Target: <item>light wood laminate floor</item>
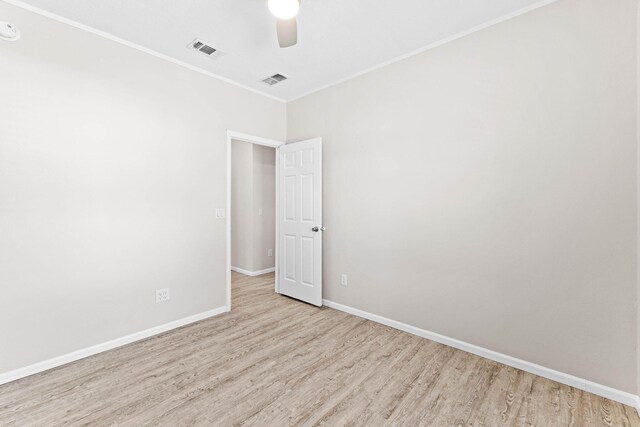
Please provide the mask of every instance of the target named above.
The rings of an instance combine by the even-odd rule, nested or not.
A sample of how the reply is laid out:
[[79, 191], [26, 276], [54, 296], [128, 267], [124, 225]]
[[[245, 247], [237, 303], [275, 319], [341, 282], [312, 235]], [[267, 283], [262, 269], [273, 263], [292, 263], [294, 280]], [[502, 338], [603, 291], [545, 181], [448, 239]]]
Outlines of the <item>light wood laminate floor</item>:
[[274, 294], [273, 273], [253, 278], [233, 273], [233, 308], [231, 312], [0, 387], [0, 426], [115, 425], [222, 425], [284, 426], [289, 425], [327, 425], [378, 426], [385, 425], [482, 426], [514, 425], [521, 426], [640, 426], [640, 419], [634, 409], [558, 383], [366, 320], [327, 308], [321, 309]]

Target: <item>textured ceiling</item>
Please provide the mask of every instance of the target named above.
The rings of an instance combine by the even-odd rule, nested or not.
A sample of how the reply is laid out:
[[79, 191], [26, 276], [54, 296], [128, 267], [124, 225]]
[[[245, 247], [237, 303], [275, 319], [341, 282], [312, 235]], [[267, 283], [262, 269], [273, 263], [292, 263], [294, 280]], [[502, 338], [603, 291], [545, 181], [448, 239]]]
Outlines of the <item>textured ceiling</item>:
[[[275, 33], [275, 21], [267, 8], [267, 0], [26, 0], [27, 4], [105, 32], [284, 100], [290, 100], [358, 74], [424, 47], [468, 31], [482, 25], [544, 3], [537, 0], [303, 0], [298, 18], [299, 44], [291, 48], [279, 49]], [[185, 48], [196, 36], [224, 52], [213, 59]], [[267, 86], [260, 80], [275, 73], [285, 74], [289, 80], [274, 86]]]

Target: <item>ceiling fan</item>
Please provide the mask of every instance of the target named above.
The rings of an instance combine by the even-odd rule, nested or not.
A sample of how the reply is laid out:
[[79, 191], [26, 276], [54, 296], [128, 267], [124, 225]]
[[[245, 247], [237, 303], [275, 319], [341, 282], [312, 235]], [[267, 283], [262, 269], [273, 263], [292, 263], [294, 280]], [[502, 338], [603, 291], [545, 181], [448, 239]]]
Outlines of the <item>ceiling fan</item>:
[[296, 16], [298, 13], [300, 6], [300, 0], [268, 0], [268, 7], [272, 14], [277, 18], [276, 22], [276, 26], [278, 41], [280, 48], [285, 48], [297, 44], [297, 23]]

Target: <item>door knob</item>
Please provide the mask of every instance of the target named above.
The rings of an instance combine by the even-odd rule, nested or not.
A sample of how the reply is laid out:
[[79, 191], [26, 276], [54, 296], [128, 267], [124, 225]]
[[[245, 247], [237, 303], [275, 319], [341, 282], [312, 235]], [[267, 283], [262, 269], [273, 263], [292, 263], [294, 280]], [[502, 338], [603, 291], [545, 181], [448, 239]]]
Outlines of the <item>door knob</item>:
[[321, 231], [325, 231], [326, 228], [324, 226], [320, 227], [315, 226], [315, 227], [312, 228], [312, 231], [315, 232]]

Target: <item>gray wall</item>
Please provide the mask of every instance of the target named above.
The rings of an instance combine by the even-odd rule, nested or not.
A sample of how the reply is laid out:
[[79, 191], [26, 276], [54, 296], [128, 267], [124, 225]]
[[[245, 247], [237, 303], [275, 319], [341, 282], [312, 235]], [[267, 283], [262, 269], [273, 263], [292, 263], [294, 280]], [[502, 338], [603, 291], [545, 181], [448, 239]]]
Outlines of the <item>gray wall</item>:
[[[254, 220], [254, 248], [253, 271], [258, 271], [275, 267], [275, 226], [276, 186], [275, 163], [276, 157], [274, 148], [254, 144], [253, 155], [253, 184]], [[272, 249], [272, 256], [268, 256], [268, 249]], [[262, 214], [257, 213], [261, 210]]]
[[253, 220], [254, 216], [253, 207], [253, 144], [240, 141], [232, 141], [231, 148], [231, 260], [232, 266], [253, 272]]
[[[324, 290], [327, 299], [445, 335], [619, 389], [636, 393], [636, 226], [637, 222], [636, 53], [636, 0], [562, 0], [545, 7], [288, 104], [287, 111], [287, 139], [292, 141], [321, 136], [324, 142], [324, 217], [328, 230], [324, 235]], [[340, 273], [349, 274], [349, 287], [340, 287]]]
[[[232, 215], [231, 228], [232, 242], [231, 249], [232, 253], [231, 266], [252, 272], [273, 268], [275, 263], [275, 149], [269, 147], [238, 141], [232, 141], [232, 180], [231, 185]], [[272, 249], [272, 256], [268, 256], [268, 249]]]
[[[285, 105], [88, 33], [0, 2], [0, 18], [13, 22], [23, 31], [19, 43], [0, 43], [0, 94], [0, 271], [0, 373], [225, 305], [225, 220], [215, 220], [215, 209], [225, 207], [226, 129], [277, 139], [285, 139]], [[155, 289], [171, 287], [171, 302], [155, 305]]]

